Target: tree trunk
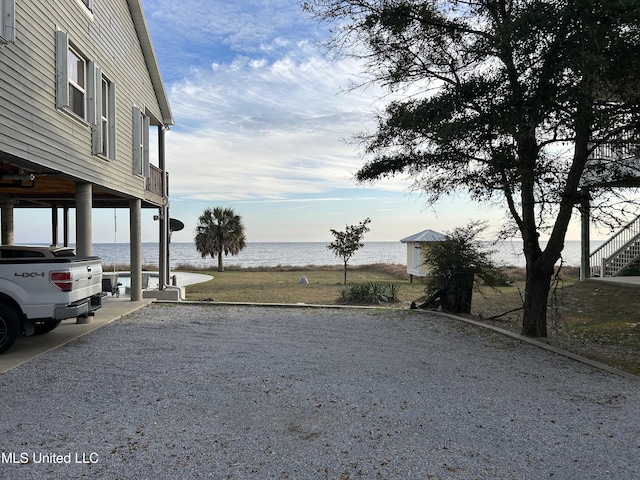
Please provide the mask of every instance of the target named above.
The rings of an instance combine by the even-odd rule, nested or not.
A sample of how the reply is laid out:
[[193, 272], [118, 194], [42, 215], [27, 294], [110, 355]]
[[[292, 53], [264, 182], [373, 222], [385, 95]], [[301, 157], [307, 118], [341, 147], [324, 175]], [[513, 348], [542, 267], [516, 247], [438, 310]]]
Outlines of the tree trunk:
[[454, 276], [442, 290], [443, 292], [441, 296], [442, 306], [443, 311], [451, 313], [470, 313], [472, 300], [474, 275], [473, 273], [464, 272]]
[[347, 285], [347, 263], [345, 260], [344, 265], [344, 285]]
[[[521, 229], [523, 236], [526, 261], [526, 280], [522, 335], [533, 337], [547, 337], [547, 311], [549, 291], [556, 261], [560, 258], [564, 245], [564, 240], [574, 207], [583, 199], [579, 192], [581, 179], [584, 169], [589, 157], [589, 141], [591, 133], [593, 99], [589, 95], [578, 105], [574, 157], [562, 194], [562, 198], [553, 229], [544, 251], [540, 250], [533, 212], [533, 203], [529, 204], [524, 224], [526, 228]], [[527, 201], [535, 199], [532, 195], [533, 189], [529, 188]], [[586, 85], [584, 91], [591, 91]]]
[[223, 259], [222, 255], [222, 251], [219, 251], [218, 254], [218, 272], [224, 272]]
[[536, 264], [532, 265], [527, 264], [527, 272], [522, 330], [520, 334], [530, 337], [547, 337], [547, 312], [548, 298], [553, 272], [553, 268], [542, 268]]

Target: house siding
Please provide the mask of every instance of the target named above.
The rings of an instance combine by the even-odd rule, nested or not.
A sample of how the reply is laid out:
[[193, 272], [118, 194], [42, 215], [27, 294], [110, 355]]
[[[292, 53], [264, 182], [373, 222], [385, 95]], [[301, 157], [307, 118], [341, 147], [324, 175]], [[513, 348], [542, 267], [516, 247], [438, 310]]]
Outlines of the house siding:
[[[94, 2], [93, 12], [89, 12], [79, 0], [16, 0], [16, 42], [0, 50], [0, 150], [31, 162], [126, 196], [145, 199], [144, 178], [133, 174], [133, 132], [132, 107], [136, 105], [144, 109], [154, 123], [163, 118], [126, 0], [117, 0]], [[91, 125], [56, 107], [56, 82], [55, 33], [57, 29], [67, 32], [71, 43], [89, 60], [94, 61], [108, 79], [116, 84], [116, 159], [109, 160], [92, 154]]]

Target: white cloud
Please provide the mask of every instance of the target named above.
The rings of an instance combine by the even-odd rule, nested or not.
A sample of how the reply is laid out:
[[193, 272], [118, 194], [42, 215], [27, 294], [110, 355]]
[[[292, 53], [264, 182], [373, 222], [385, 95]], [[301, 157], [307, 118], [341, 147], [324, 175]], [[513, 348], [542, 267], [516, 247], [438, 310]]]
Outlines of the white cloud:
[[173, 0], [144, 0], [143, 2], [149, 23], [165, 26], [180, 37], [172, 39], [179, 42], [181, 38], [193, 45], [211, 44], [212, 42], [222, 44], [235, 51], [256, 52], [265, 44], [273, 46], [271, 40], [276, 36], [287, 35], [292, 38], [299, 37], [302, 29], [309, 36], [316, 29], [302, 11], [299, 0], [244, 0], [240, 1], [184, 0], [177, 2]]
[[[171, 101], [177, 125], [170, 134], [167, 144], [170, 169], [181, 173], [171, 180], [172, 196], [176, 198], [207, 199], [289, 198], [298, 194], [320, 193], [341, 188], [355, 188], [353, 174], [362, 163], [356, 145], [347, 143], [347, 139], [373, 125], [372, 109], [376, 97], [365, 92], [346, 93], [342, 90], [349, 82], [356, 67], [351, 61], [329, 62], [317, 49], [302, 41], [292, 44], [287, 54], [273, 61], [262, 57], [238, 56], [229, 63], [217, 63], [210, 69], [194, 69], [189, 77], [172, 85], [170, 92]], [[399, 182], [389, 182], [383, 188], [398, 190]]]
[[[173, 55], [167, 50], [159, 55], [161, 70], [170, 69], [168, 89], [176, 124], [167, 137], [167, 159], [171, 177], [170, 184], [172, 201], [229, 201], [267, 199], [286, 200], [308, 195], [319, 198], [348, 196], [348, 192], [358, 189], [352, 177], [363, 161], [355, 144], [346, 142], [355, 134], [374, 126], [373, 112], [382, 91], [345, 91], [361, 68], [351, 60], [330, 61], [316, 44], [323, 32], [301, 10], [298, 0], [248, 0], [237, 2], [187, 0], [178, 4], [165, 0], [143, 0], [152, 32], [162, 36], [161, 43], [168, 39]], [[401, 181], [379, 183], [378, 189], [405, 191], [408, 185]]]
[[155, 42], [160, 37], [159, 63], [166, 79], [176, 125], [167, 136], [167, 158], [170, 180], [172, 214], [186, 223], [185, 231], [176, 235], [176, 241], [187, 241], [202, 210], [213, 205], [229, 206], [242, 215], [251, 240], [322, 240], [327, 238], [329, 229], [357, 222], [366, 217], [372, 217], [371, 241], [400, 238], [425, 228], [444, 229], [464, 223], [474, 214], [469, 209], [444, 206], [440, 217], [425, 208], [420, 196], [407, 194], [409, 183], [404, 179], [384, 180], [372, 187], [357, 185], [352, 177], [363, 162], [356, 145], [347, 142], [354, 134], [375, 128], [374, 112], [384, 107], [386, 91], [375, 87], [345, 92], [354, 83], [359, 83], [362, 67], [349, 59], [332, 61], [315, 45], [324, 32], [304, 17], [297, 0], [244, 0], [240, 2], [188, 0], [178, 3], [167, 0], [144, 0]]

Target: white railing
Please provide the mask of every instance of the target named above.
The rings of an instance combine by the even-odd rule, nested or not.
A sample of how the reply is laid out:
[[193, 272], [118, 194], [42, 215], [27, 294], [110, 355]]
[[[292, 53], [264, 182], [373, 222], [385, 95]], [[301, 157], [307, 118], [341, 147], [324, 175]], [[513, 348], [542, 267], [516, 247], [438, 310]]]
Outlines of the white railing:
[[637, 157], [638, 149], [637, 140], [631, 141], [630, 139], [616, 143], [599, 145], [592, 153], [592, 158], [597, 159], [615, 159], [631, 157]]
[[[626, 266], [634, 261], [640, 253], [639, 246], [640, 248], [640, 216], [628, 224], [611, 238], [597, 249], [590, 256], [590, 272], [592, 277], [615, 276]], [[628, 251], [632, 254], [626, 256], [623, 254]]]

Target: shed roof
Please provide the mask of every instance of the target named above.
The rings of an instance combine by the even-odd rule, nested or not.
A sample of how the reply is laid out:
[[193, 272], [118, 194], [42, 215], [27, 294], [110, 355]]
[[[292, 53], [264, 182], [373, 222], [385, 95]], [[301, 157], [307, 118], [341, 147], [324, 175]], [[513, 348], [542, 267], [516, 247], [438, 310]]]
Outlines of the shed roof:
[[445, 234], [428, 229], [423, 231], [402, 239], [400, 240], [402, 243], [415, 242], [427, 242], [442, 241], [447, 238]]

